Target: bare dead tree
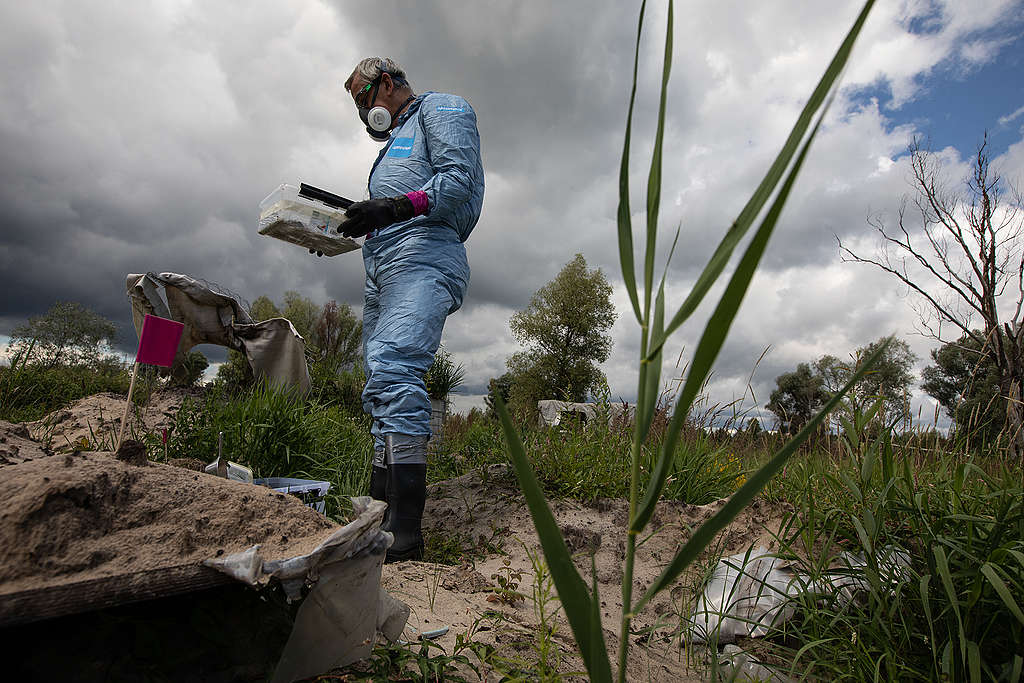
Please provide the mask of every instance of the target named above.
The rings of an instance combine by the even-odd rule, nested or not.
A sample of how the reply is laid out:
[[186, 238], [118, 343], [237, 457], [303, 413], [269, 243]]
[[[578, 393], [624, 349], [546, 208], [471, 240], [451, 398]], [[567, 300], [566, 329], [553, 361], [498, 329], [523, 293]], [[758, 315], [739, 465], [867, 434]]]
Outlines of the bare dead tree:
[[954, 329], [957, 340], [966, 336], [973, 339], [999, 370], [1001, 395], [1005, 404], [1009, 455], [1018, 458], [1024, 457], [1024, 404], [1021, 399], [1024, 359], [1022, 355], [1022, 310], [1024, 303], [1024, 205], [1020, 191], [991, 167], [985, 135], [972, 161], [971, 172], [960, 188], [951, 188], [942, 175], [942, 159], [915, 140], [910, 147], [912, 197], [903, 196], [894, 228], [878, 216], [867, 219], [880, 235], [880, 246], [874, 258], [857, 255], [837, 238], [843, 261], [872, 264], [895, 277], [918, 296], [917, 309], [922, 333], [943, 343], [955, 341], [943, 332]]

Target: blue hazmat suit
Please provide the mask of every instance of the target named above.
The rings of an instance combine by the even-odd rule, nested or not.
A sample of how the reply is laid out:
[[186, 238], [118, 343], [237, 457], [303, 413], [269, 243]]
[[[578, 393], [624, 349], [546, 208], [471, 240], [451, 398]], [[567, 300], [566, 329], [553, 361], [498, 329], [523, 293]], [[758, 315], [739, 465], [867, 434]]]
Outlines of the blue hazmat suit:
[[363, 343], [367, 380], [362, 396], [364, 410], [372, 416], [377, 466], [383, 466], [384, 436], [390, 437], [393, 463], [426, 463], [425, 444], [430, 435], [430, 404], [423, 378], [437, 351], [446, 317], [461, 307], [470, 274], [464, 244], [478, 221], [483, 201], [484, 181], [475, 113], [465, 99], [454, 95], [428, 92], [418, 96], [398, 118], [368, 177], [370, 198], [384, 198], [422, 190], [428, 196], [428, 213], [386, 227], [367, 237], [362, 248], [366, 277], [363, 317]]

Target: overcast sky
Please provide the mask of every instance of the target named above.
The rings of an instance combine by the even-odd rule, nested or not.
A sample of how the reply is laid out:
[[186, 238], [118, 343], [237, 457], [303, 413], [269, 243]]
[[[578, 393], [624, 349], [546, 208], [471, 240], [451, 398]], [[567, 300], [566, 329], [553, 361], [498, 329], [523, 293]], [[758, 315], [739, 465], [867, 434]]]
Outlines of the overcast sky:
[[[368, 138], [342, 83], [362, 56], [390, 55], [407, 69], [415, 91], [449, 91], [466, 97], [478, 113], [487, 186], [481, 219], [467, 245], [473, 278], [462, 310], [448, 320], [443, 342], [468, 371], [459, 409], [475, 404], [516, 347], [507, 321], [579, 251], [613, 283], [618, 311], [613, 356], [604, 366], [615, 398], [634, 400], [638, 336], [619, 273], [615, 227], [617, 184], [639, 3], [545, 2], [240, 2], [38, 0], [0, 3], [0, 267], [0, 336], [61, 300], [78, 301], [120, 324], [120, 349], [135, 352], [124, 275], [134, 272], [181, 272], [212, 281], [250, 300], [296, 290], [318, 302], [334, 299], [361, 309], [364, 272], [358, 253], [316, 260], [303, 249], [256, 234], [257, 205], [277, 184], [302, 181], [361, 199], [378, 146]], [[882, 273], [840, 260], [834, 235], [870, 254], [877, 243], [866, 218], [876, 215], [890, 221], [908, 187], [907, 144], [919, 135], [943, 156], [951, 179], [960, 178], [986, 129], [995, 165], [1010, 179], [1024, 178], [1024, 4], [1007, 0], [880, 0], [851, 59], [840, 94], [819, 136], [714, 372], [710, 400], [723, 403], [746, 394], [748, 381], [762, 407], [777, 375], [828, 352], [844, 358], [856, 348], [893, 332], [906, 339], [924, 363], [934, 342], [914, 334], [915, 315], [906, 293]], [[810, 91], [859, 10], [859, 2], [723, 2], [677, 2], [667, 125], [661, 225], [666, 247], [677, 224], [683, 230], [669, 277], [668, 300], [678, 306], [710, 253], [775, 156]], [[634, 144], [634, 209], [641, 208], [656, 108], [666, 11], [654, 1], [644, 33]], [[705, 306], [668, 345], [666, 373], [695, 346], [710, 307]]]

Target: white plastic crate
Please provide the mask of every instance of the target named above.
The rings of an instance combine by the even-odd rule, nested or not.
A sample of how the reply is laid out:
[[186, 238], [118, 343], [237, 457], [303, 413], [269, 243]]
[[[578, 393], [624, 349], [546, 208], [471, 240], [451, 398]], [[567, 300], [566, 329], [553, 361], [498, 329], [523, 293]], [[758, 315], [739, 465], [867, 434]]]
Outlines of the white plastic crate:
[[300, 196], [298, 187], [283, 183], [259, 204], [259, 233], [294, 244], [319, 251], [329, 257], [361, 248], [360, 244], [352, 239], [338, 235], [333, 232], [346, 218], [344, 211], [315, 200]]
[[330, 487], [330, 482], [309, 480], [285, 477], [271, 477], [256, 479], [252, 483], [270, 488], [278, 492], [296, 496], [305, 504], [324, 515], [325, 509], [325, 497]]

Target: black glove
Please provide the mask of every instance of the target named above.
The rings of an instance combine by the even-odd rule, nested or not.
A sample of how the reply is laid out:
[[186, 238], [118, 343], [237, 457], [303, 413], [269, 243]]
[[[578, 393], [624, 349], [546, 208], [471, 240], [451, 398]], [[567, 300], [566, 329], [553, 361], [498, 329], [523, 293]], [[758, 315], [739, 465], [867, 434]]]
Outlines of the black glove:
[[404, 194], [396, 197], [369, 200], [353, 203], [346, 211], [347, 220], [339, 225], [337, 232], [349, 238], [361, 237], [370, 232], [378, 230], [394, 223], [411, 219], [414, 215], [414, 209], [411, 201]]
[[315, 253], [318, 257], [322, 257], [323, 256], [323, 252], [318, 250], [310, 249], [309, 250], [310, 255]]

